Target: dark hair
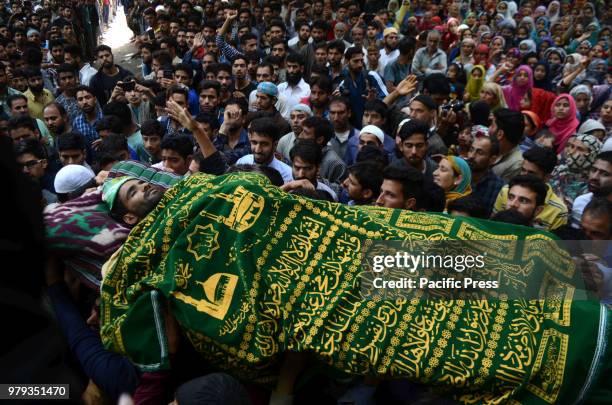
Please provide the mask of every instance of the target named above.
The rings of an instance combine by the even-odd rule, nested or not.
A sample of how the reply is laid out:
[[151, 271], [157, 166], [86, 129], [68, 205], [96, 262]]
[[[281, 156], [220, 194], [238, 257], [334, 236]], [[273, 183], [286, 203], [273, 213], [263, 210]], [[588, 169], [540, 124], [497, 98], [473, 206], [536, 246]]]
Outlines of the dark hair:
[[242, 113], [243, 117], [244, 115], [245, 117], [248, 112], [248, 106], [247, 101], [243, 98], [230, 98], [226, 103], [225, 109], [226, 108], [230, 105], [237, 105], [240, 109]]
[[96, 126], [95, 124], [96, 131], [100, 132], [101, 131], [108, 130], [113, 133], [121, 133], [123, 129], [123, 124], [120, 119], [116, 116], [112, 115], [108, 115], [97, 121]]
[[56, 139], [56, 143], [58, 151], [69, 150], [86, 150], [86, 144], [85, 139], [83, 135], [77, 132], [68, 132], [58, 136]]
[[410, 166], [400, 168], [393, 166], [387, 166], [383, 171], [382, 175], [385, 180], [393, 180], [402, 184], [402, 193], [405, 199], [411, 198], [415, 198], [418, 206], [422, 200], [423, 192], [423, 182], [424, 184], [423, 174], [416, 169]]
[[95, 54], [96, 56], [101, 52], [107, 51], [108, 52], [112, 54], [112, 48], [107, 45], [99, 45], [95, 50]]
[[424, 138], [425, 142], [427, 142], [427, 137], [429, 130], [428, 124], [423, 121], [413, 119], [403, 124], [399, 131], [399, 136], [402, 142], [408, 139], [412, 136], [416, 134], [422, 134]]
[[351, 46], [353, 47], [350, 47], [346, 50], [344, 55], [346, 60], [350, 60], [353, 56], [357, 54], [362, 54], [363, 56], [363, 50], [360, 48], [355, 46]]
[[504, 210], [494, 214], [491, 218], [492, 221], [502, 222], [516, 225], [529, 226], [531, 221], [525, 216], [519, 212], [515, 210]]
[[329, 103], [329, 106], [332, 106], [330, 105], [336, 103], [340, 103], [344, 104], [349, 111], [351, 110], [351, 105], [350, 101], [346, 98], [341, 96], [334, 96], [336, 97], [332, 97]]
[[322, 20], [315, 20], [312, 24], [312, 28], [310, 29], [320, 29], [326, 32], [329, 30], [329, 25], [326, 21]]
[[311, 88], [315, 86], [319, 87], [320, 89], [324, 91], [328, 94], [331, 94], [333, 91], [332, 83], [331, 82], [327, 76], [320, 76], [310, 84]]
[[190, 100], [189, 99], [189, 89], [181, 85], [173, 85], [167, 89], [166, 92], [166, 98], [169, 99], [174, 94], [180, 94], [184, 96], [186, 101]]
[[440, 73], [434, 73], [425, 77], [423, 84], [423, 89], [428, 91], [429, 95], [438, 94], [448, 96], [451, 90], [450, 85], [448, 78], [444, 74]]
[[84, 91], [85, 91], [89, 93], [93, 96], [95, 97], [95, 95], [91, 87], [84, 85], [78, 85], [75, 90], [75, 95], [79, 93], [77, 92]]
[[272, 141], [277, 141], [280, 136], [279, 129], [275, 123], [275, 121], [269, 118], [259, 118], [252, 121], [250, 125], [249, 132], [252, 133], [256, 132], [272, 139]]
[[220, 71], [224, 71], [232, 75], [232, 70], [231, 66], [225, 63], [218, 63], [214, 65], [212, 65], [211, 69], [214, 73], [216, 77]]
[[401, 55], [407, 55], [414, 51], [416, 47], [416, 42], [414, 38], [407, 36], [405, 37], [404, 37], [400, 40], [398, 45], [398, 49]]
[[410, 99], [410, 103], [414, 102], [415, 101], [419, 102], [425, 106], [428, 110], [436, 110], [437, 106], [433, 99], [429, 96], [424, 94], [419, 94], [411, 100]]
[[328, 120], [321, 117], [312, 116], [305, 119], [302, 124], [303, 127], [314, 128], [315, 140], [321, 137], [325, 138], [324, 139], [324, 144], [326, 144], [331, 140], [334, 135], [334, 130], [332, 125]]
[[303, 67], [304, 67], [305, 63], [304, 59], [300, 54], [296, 53], [289, 53], [286, 58], [285, 60], [286, 64], [288, 62], [296, 63]]
[[165, 129], [159, 121], [155, 119], [149, 119], [144, 121], [141, 125], [141, 135], [146, 136], [158, 136], [163, 139], [165, 133]]
[[42, 77], [42, 73], [40, 69], [30, 68], [25, 68], [24, 71], [26, 78], [29, 79], [35, 77]]
[[335, 40], [334, 41], [330, 41], [327, 45], [327, 50], [333, 49], [337, 50], [340, 54], [344, 54], [346, 47], [343, 40]]
[[[17, 77], [21, 77], [25, 78], [26, 76], [25, 70], [23, 69], [14, 69], [12, 72], [13, 79]], [[2, 65], [2, 69], [6, 69], [6, 66], [3, 64], [0, 64], [1, 65]], [[71, 66], [70, 64], [69, 66]], [[59, 71], [58, 72], [59, 74]]]
[[221, 86], [219, 82], [211, 80], [203, 80], [199, 85], [199, 91], [198, 93], [204, 90], [212, 89], [216, 91], [217, 97], [219, 97], [221, 93]]
[[240, 43], [241, 45], [246, 43], [246, 41], [251, 40], [257, 40], [257, 36], [254, 34], [250, 32], [246, 32], [240, 39]]
[[177, 40], [171, 37], [165, 37], [159, 40], [159, 45], [166, 43], [164, 44], [166, 44], [168, 48], [173, 48], [176, 50], [178, 46]]
[[99, 148], [96, 154], [101, 157], [105, 156], [109, 158], [108, 160], [121, 160], [119, 153], [125, 151], [129, 152], [129, 148], [128, 144], [127, 139], [124, 135], [116, 133], [112, 133], [103, 139]]
[[286, 27], [282, 20], [277, 18], [275, 18], [271, 20], [267, 28], [268, 30], [272, 28], [273, 27], [280, 27], [282, 31], [286, 33]]
[[9, 118], [11, 119], [8, 122], [8, 127], [9, 131], [18, 129], [19, 128], [25, 128], [29, 129], [34, 132], [39, 132], [38, 128], [37, 123], [34, 119], [27, 115], [20, 115]]
[[607, 162], [608, 164], [612, 164], [612, 151], [607, 151], [599, 153], [596, 157], [595, 160], [603, 160]]
[[379, 114], [382, 118], [386, 120], [387, 119], [389, 114], [389, 110], [387, 106], [382, 100], [377, 99], [370, 101], [366, 101], [366, 102], [364, 106], [364, 111], [373, 111]]
[[163, 66], [170, 65], [172, 65], [172, 58], [169, 52], [165, 50], [159, 50], [153, 51], [152, 58], [158, 60], [159, 64]]
[[16, 157], [25, 154], [31, 154], [39, 159], [47, 159], [47, 154], [44, 146], [39, 140], [29, 138], [20, 140], [14, 147]]
[[446, 192], [431, 179], [424, 178], [423, 183], [423, 189], [422, 198], [417, 200], [416, 208], [420, 210], [431, 212], [444, 212], [446, 204]]
[[377, 197], [380, 193], [380, 189], [383, 182], [383, 176], [381, 167], [377, 164], [370, 161], [361, 161], [349, 167], [348, 170], [349, 174], [353, 175], [362, 187], [362, 189], [371, 190], [373, 194], [373, 199]]
[[127, 103], [119, 101], [113, 101], [106, 104], [103, 108], [103, 115], [113, 115], [118, 117], [123, 125], [123, 130], [125, 130], [132, 125], [132, 113], [130, 108]]
[[478, 197], [471, 195], [461, 197], [450, 202], [449, 202], [447, 210], [450, 214], [453, 211], [458, 211], [467, 213], [471, 217], [485, 219], [487, 213], [482, 201]]
[[71, 73], [75, 75], [76, 77], [77, 71], [77, 70], [73, 65], [65, 63], [62, 63], [56, 70], [58, 77], [60, 73]]
[[172, 150], [178, 153], [182, 158], [186, 159], [189, 155], [193, 155], [193, 143], [190, 137], [186, 135], [180, 135], [176, 136], [167, 137], [163, 138], [160, 147], [161, 150]]
[[6, 103], [10, 110], [11, 109], [12, 109], [13, 102], [20, 99], [25, 101], [27, 102], [28, 101], [26, 96], [20, 93], [18, 94], [13, 94], [7, 97], [7, 99]]
[[546, 196], [548, 190], [546, 184], [540, 179], [535, 176], [531, 175], [518, 175], [511, 179], [509, 183], [508, 192], [513, 186], [517, 185], [522, 187], [527, 188], [536, 193], [536, 206], [543, 206], [545, 202]]
[[381, 170], [389, 164], [389, 158], [387, 152], [377, 147], [369, 145], [364, 145], [361, 149], [357, 154], [355, 160], [357, 162], [366, 162], [378, 165]]
[[76, 58], [82, 59], [82, 52], [81, 48], [77, 45], [66, 45], [64, 48], [64, 54], [66, 54], [67, 53]]
[[[311, 74], [315, 74], [313, 73], [319, 74], [319, 79], [322, 78], [328, 78], [329, 74], [329, 70], [327, 66], [320, 64], [315, 63], [311, 68]], [[331, 94], [333, 90], [327, 92]]]
[[298, 19], [300, 20], [296, 20], [294, 24], [294, 29], [296, 32], [297, 33], [303, 26], [307, 26], [310, 30], [310, 26], [309, 24], [306, 20], [302, 19]]
[[469, 110], [471, 122], [472, 125], [477, 125], [490, 126], [490, 121], [489, 117], [490, 115], [490, 107], [485, 101], [481, 100], [477, 100], [469, 104]]
[[585, 207], [583, 213], [583, 217], [587, 212], [591, 215], [599, 217], [607, 215], [608, 219], [608, 232], [612, 234], [612, 203], [605, 197], [596, 197], [591, 200]]
[[182, 71], [186, 72], [189, 78], [192, 79], [193, 79], [194, 74], [193, 69], [189, 64], [182, 63], [178, 63], [180, 64], [175, 65], [173, 70], [175, 71], [173, 72]]
[[297, 157], [298, 157], [305, 162], [320, 166], [323, 156], [321, 148], [316, 142], [315, 140], [308, 139], [306, 140], [298, 140], [294, 145], [290, 151], [290, 158], [292, 162]]
[[494, 115], [498, 128], [504, 131], [505, 136], [511, 144], [516, 145], [519, 143], [523, 136], [524, 126], [524, 121], [522, 113], [505, 108], [500, 108], [494, 112]]
[[534, 146], [523, 153], [523, 159], [528, 161], [534, 164], [546, 174], [551, 174], [557, 164], [557, 157], [555, 152], [550, 148], [538, 146]]
[[196, 121], [200, 123], [204, 123], [210, 125], [213, 130], [217, 130], [220, 128], [220, 124], [218, 118], [215, 116], [211, 114], [205, 113], [199, 113], [195, 118]]

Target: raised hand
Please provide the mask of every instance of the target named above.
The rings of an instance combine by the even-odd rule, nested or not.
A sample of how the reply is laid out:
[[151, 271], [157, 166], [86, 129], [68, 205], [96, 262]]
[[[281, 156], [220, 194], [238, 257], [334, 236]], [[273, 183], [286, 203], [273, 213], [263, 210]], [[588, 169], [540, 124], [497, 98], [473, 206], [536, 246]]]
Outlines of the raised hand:
[[417, 87], [418, 84], [416, 75], [410, 75], [400, 82], [396, 88], [396, 90], [401, 96], [405, 96], [415, 91]]

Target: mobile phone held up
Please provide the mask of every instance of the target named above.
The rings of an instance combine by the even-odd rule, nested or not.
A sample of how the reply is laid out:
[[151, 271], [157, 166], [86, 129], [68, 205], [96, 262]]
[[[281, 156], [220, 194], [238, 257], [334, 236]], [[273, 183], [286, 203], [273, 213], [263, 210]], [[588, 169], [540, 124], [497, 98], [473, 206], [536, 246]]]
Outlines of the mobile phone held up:
[[118, 84], [122, 89], [122, 90], [126, 92], [133, 91], [135, 88], [136, 82], [133, 80], [129, 80], [131, 81], [127, 81], [119, 83]]

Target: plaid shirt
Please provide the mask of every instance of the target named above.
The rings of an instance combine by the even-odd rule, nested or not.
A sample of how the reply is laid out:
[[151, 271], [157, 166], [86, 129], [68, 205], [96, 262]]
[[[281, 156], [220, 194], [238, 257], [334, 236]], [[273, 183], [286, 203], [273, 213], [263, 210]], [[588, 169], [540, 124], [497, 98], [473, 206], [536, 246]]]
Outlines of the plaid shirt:
[[483, 202], [487, 218], [491, 215], [497, 196], [505, 183], [501, 178], [489, 170], [486, 176], [477, 183], [472, 183], [472, 194], [477, 197]]
[[251, 153], [250, 143], [247, 132], [243, 129], [241, 132], [239, 140], [233, 149], [229, 145], [229, 139], [226, 135], [222, 134], [218, 134], [213, 141], [213, 143], [217, 150], [222, 154], [229, 165], [233, 165], [238, 159]]
[[85, 137], [86, 143], [88, 148], [90, 148], [93, 141], [99, 139], [99, 135], [95, 127], [96, 123], [104, 116], [101, 109], [97, 104], [96, 109], [96, 119], [91, 125], [88, 121], [84, 113], [80, 114], [73, 122], [73, 130], [80, 133]]
[[243, 56], [243, 53], [231, 45], [226, 42], [222, 36], [216, 34], [215, 41], [223, 56], [231, 63], [235, 58], [239, 56]]

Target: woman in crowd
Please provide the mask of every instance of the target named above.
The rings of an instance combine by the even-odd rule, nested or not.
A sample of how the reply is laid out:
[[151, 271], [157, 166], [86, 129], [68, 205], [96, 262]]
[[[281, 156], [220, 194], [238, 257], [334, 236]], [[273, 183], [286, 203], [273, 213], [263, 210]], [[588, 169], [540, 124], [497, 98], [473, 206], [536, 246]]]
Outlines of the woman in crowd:
[[522, 65], [516, 70], [511, 84], [502, 87], [504, 95], [508, 108], [518, 111], [521, 111], [521, 101], [525, 95], [533, 86], [533, 76], [530, 66]]
[[433, 174], [434, 183], [441, 187], [445, 192], [446, 198], [446, 206], [450, 202], [458, 198], [472, 194], [471, 183], [471, 171], [469, 165], [463, 158], [456, 156], [446, 156], [439, 162], [438, 167]]
[[568, 94], [560, 94], [554, 101], [551, 110], [552, 119], [546, 121], [546, 125], [551, 132], [556, 136], [556, 140], [555, 144], [557, 148], [557, 152], [561, 153], [564, 149], [566, 143], [569, 138], [574, 135], [579, 125], [579, 121], [576, 116], [576, 105], [574, 99]]
[[503, 91], [501, 86], [495, 83], [489, 82], [483, 83], [480, 93], [480, 99], [488, 104], [490, 108], [491, 112], [495, 112], [498, 108], [507, 108], [507, 104], [504, 96]]
[[480, 93], [485, 81], [485, 68], [481, 65], [477, 65], [472, 68], [469, 74], [469, 76], [465, 90], [464, 95], [464, 102], [472, 102], [476, 101], [480, 99]]
[[563, 151], [564, 163], [556, 167], [552, 174], [550, 183], [554, 191], [565, 203], [570, 209], [575, 198], [587, 192], [588, 190], [588, 178], [590, 169], [593, 164], [602, 144], [594, 136], [590, 135], [579, 134], [569, 138]]

